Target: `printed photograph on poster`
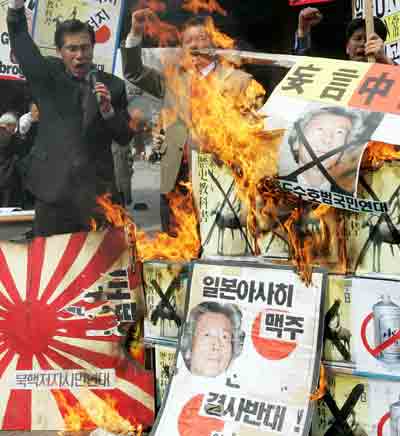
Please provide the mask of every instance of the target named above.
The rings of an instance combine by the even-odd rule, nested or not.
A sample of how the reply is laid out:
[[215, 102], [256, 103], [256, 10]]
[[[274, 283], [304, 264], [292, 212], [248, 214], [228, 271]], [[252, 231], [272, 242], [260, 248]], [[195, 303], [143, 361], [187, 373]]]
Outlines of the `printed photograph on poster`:
[[179, 331], [183, 321], [188, 275], [188, 265], [181, 263], [171, 263], [159, 261], [149, 261], [143, 263], [143, 277], [146, 307], [146, 315], [144, 321], [144, 336], [146, 340], [156, 340], [177, 342]]
[[361, 157], [367, 142], [383, 118], [383, 113], [371, 113], [359, 110], [327, 105], [318, 103], [310, 103], [302, 114], [294, 119], [293, 123], [288, 128], [288, 132], [284, 139], [280, 150], [279, 171], [280, 178], [297, 182], [302, 185], [322, 190], [354, 195], [356, 191], [358, 173]]
[[292, 268], [233, 261], [220, 262], [200, 261], [194, 263], [190, 281], [190, 292], [187, 299], [185, 324], [179, 341], [176, 371], [173, 376], [154, 431], [155, 435], [167, 433], [173, 436], [223, 434], [241, 434], [249, 436], [271, 432], [284, 435], [307, 435], [313, 407], [309, 399], [318, 379], [322, 334], [322, 308], [326, 282], [325, 274], [314, 270], [311, 287], [306, 287]]
[[364, 377], [360, 377], [328, 371], [328, 401], [319, 401], [313, 421], [312, 430], [313, 436], [328, 436], [350, 434], [354, 436], [398, 436], [400, 432], [400, 382], [390, 381]]
[[320, 400], [313, 418], [312, 431], [312, 436], [337, 436], [347, 434], [354, 436], [377, 436], [377, 433], [373, 431], [374, 427], [372, 420], [370, 418], [370, 411], [371, 399], [368, 379], [354, 376], [337, 374], [333, 372], [328, 372], [328, 384], [327, 388], [329, 397], [328, 401]]
[[354, 352], [355, 370], [359, 373], [366, 373], [400, 379], [399, 371], [400, 365], [400, 300], [399, 296], [400, 282], [381, 278], [353, 278], [351, 290], [352, 308], [352, 332], [354, 332]]
[[236, 256], [254, 254], [254, 248], [251, 234], [247, 228], [247, 216], [248, 212], [246, 204], [239, 197], [235, 181], [229, 168], [222, 163], [217, 163], [211, 154], [193, 152], [192, 179], [194, 196], [200, 220], [200, 231], [202, 243], [202, 253], [203, 257], [210, 255], [229, 256]]
[[175, 363], [176, 347], [172, 346], [163, 345], [156, 343], [154, 344], [155, 360], [155, 372], [156, 394], [156, 406], [158, 410], [160, 408], [166, 391], [174, 370]]
[[325, 302], [324, 335], [324, 346], [323, 357], [324, 361], [331, 365], [339, 366], [343, 366], [347, 368], [354, 368], [353, 357], [353, 348], [354, 336], [352, 331], [351, 312], [351, 280], [341, 276], [330, 275], [328, 278], [327, 292]]
[[377, 200], [386, 202], [388, 206], [388, 213], [379, 216], [364, 214], [353, 214], [348, 218], [346, 227], [349, 258], [349, 269], [357, 274], [373, 272], [382, 273], [392, 273], [397, 274], [400, 257], [400, 164], [396, 162], [387, 162], [378, 170], [370, 172], [363, 172], [359, 180], [359, 197], [365, 198], [365, 203]]

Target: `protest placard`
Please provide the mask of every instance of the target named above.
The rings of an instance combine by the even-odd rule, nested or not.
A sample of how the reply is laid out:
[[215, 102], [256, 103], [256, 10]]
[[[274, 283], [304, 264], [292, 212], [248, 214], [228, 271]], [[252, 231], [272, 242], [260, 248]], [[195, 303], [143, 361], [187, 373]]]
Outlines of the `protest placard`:
[[[95, 429], [95, 418], [91, 413], [106, 406], [109, 399], [116, 402], [115, 411], [125, 418], [134, 416], [146, 426], [152, 425], [154, 415], [154, 390], [152, 374], [134, 365], [124, 352], [126, 329], [135, 318], [141, 285], [141, 271], [132, 267], [124, 233], [116, 229], [108, 231], [55, 236], [47, 238], [39, 237], [26, 244], [0, 242], [0, 302], [1, 310], [0, 329], [2, 337], [0, 383], [1, 388], [0, 407], [0, 429], [5, 430], [65, 430], [68, 426], [71, 412], [78, 409], [87, 413], [88, 418], [78, 422], [82, 429]], [[97, 404], [92, 409], [87, 404]]]
[[122, 15], [124, 8], [124, 0], [112, 0], [102, 1], [92, 0], [88, 1], [80, 0], [41, 0], [38, 4], [34, 22], [33, 35], [36, 42], [44, 55], [56, 55], [56, 48], [54, 44], [54, 34], [58, 23], [68, 19], [75, 18], [88, 23], [95, 31], [96, 42], [94, 50], [94, 57], [93, 61], [98, 70], [112, 73], [114, 69], [117, 52]]
[[400, 75], [396, 67], [387, 65], [360, 63], [314, 58], [302, 58], [290, 71], [274, 92], [262, 110], [267, 116], [267, 122], [285, 129], [286, 133], [280, 148], [279, 176], [281, 187], [285, 190], [296, 194], [304, 199], [356, 212], [364, 212], [379, 214], [388, 212], [388, 204], [375, 200], [366, 201], [356, 197], [361, 159], [368, 142], [374, 140], [398, 145], [398, 137], [395, 132], [399, 121], [399, 110], [397, 102], [397, 88], [400, 84]]
[[176, 367], [153, 434], [181, 436], [193, 434], [204, 436], [215, 435], [239, 434], [248, 436], [266, 433], [288, 435], [307, 435], [313, 407], [309, 397], [316, 385], [319, 366], [321, 314], [326, 275], [320, 271], [313, 272], [312, 283], [308, 288], [289, 267], [227, 261], [223, 262], [198, 261], [193, 263], [187, 306], [186, 319], [179, 343]]

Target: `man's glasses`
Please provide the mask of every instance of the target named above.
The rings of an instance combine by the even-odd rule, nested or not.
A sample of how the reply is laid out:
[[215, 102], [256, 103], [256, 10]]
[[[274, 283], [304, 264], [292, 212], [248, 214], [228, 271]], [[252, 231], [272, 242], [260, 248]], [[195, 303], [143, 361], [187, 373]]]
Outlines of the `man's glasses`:
[[80, 51], [84, 53], [86, 53], [90, 52], [93, 48], [94, 47], [90, 44], [83, 44], [79, 45], [67, 45], [62, 47], [66, 50], [67, 50], [72, 53], [76, 53]]

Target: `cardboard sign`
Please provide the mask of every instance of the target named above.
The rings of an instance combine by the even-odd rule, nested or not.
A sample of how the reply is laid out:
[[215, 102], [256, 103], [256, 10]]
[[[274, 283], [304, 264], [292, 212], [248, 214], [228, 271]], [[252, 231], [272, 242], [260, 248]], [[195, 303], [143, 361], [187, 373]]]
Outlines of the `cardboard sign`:
[[[154, 391], [152, 374], [139, 369], [127, 359], [123, 349], [124, 332], [121, 328], [124, 322], [131, 322], [135, 314], [135, 300], [140, 287], [140, 270], [135, 273], [129, 267], [129, 257], [123, 232], [116, 229], [104, 232], [80, 233], [35, 239], [29, 244], [0, 243], [0, 382], [2, 394], [0, 400], [0, 429], [5, 430], [64, 430], [71, 409], [80, 405], [89, 415], [96, 411], [87, 409], [87, 401], [102, 404], [111, 399], [116, 402], [116, 410], [122, 417], [140, 422], [146, 427], [152, 424], [154, 416]], [[90, 419], [81, 426], [87, 429], [96, 427], [94, 421]]]

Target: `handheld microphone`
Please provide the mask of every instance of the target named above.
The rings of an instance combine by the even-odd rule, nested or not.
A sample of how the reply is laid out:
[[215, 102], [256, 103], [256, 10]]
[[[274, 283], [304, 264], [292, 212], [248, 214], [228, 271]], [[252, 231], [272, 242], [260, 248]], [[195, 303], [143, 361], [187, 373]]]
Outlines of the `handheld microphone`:
[[88, 80], [90, 87], [95, 95], [96, 97], [97, 102], [100, 104], [101, 100], [101, 96], [97, 93], [96, 93], [95, 89], [97, 81], [97, 69], [95, 68], [93, 68], [89, 71], [88, 76]]

